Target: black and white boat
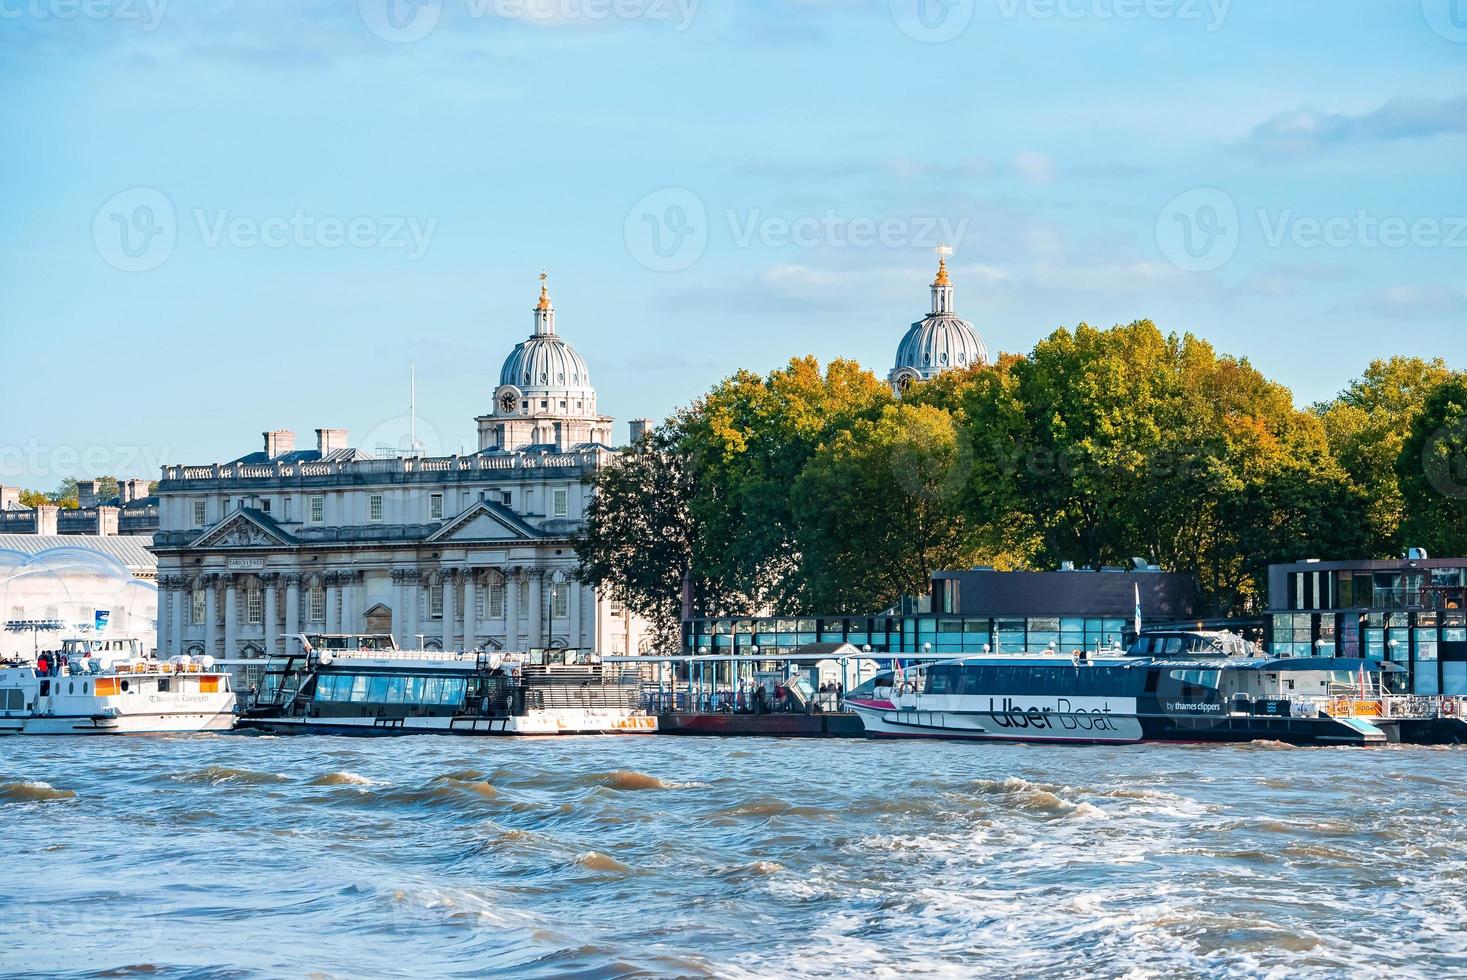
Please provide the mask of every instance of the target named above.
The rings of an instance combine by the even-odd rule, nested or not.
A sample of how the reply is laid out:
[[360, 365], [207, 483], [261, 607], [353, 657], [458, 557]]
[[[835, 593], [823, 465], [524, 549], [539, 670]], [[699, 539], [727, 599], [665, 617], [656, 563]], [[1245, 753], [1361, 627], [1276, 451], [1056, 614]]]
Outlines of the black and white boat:
[[398, 648], [390, 635], [300, 635], [300, 652], [270, 659], [262, 685], [240, 720], [241, 729], [278, 733], [365, 735], [445, 734], [479, 735], [633, 734], [655, 732], [657, 719], [641, 709], [641, 679], [636, 672], [602, 665], [597, 656], [578, 651], [552, 650], [526, 653], [406, 651]]
[[845, 704], [860, 715], [869, 737], [918, 737], [1002, 741], [1108, 743], [1276, 740], [1296, 744], [1375, 744], [1389, 739], [1374, 722], [1382, 716], [1381, 703], [1391, 697], [1389, 678], [1402, 668], [1372, 658], [1268, 657], [1234, 633], [1200, 631], [1165, 631], [1142, 634], [1128, 650], [1025, 654], [984, 654], [888, 670], [850, 692]]

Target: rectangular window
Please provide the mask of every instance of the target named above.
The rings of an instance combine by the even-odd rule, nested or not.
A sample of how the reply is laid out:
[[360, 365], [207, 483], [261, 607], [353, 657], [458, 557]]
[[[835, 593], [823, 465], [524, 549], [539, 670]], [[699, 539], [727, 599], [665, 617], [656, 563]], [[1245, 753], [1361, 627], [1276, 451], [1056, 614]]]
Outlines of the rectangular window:
[[442, 493], [434, 493], [429, 495], [429, 520], [441, 520], [444, 516], [444, 498]]
[[369, 494], [368, 500], [369, 506], [369, 521], [374, 523], [383, 521], [384, 499], [381, 493]]
[[554, 517], [566, 517], [568, 514], [568, 489], [553, 489], [552, 496]]
[[326, 597], [324, 588], [318, 585], [310, 587], [308, 608], [310, 621], [314, 623], [324, 623], [326, 616]]
[[621, 601], [613, 599], [608, 604], [610, 617], [619, 618], [624, 615], [625, 607]]
[[568, 601], [570, 586], [564, 583], [554, 583], [551, 587], [551, 614], [552, 618], [564, 619], [568, 617]]
[[263, 621], [263, 592], [258, 589], [251, 589], [246, 592], [246, 622], [251, 625], [260, 625]]
[[505, 585], [501, 582], [491, 582], [488, 586], [488, 606], [489, 618], [495, 620], [505, 618]]
[[440, 584], [430, 586], [429, 593], [429, 614], [430, 618], [441, 619], [443, 615], [444, 596], [443, 591], [443, 586]]
[[324, 496], [320, 495], [313, 495], [308, 498], [308, 522], [312, 524], [320, 524], [324, 523]]
[[270, 502], [268, 498], [260, 501], [260, 509], [266, 513], [270, 513]]
[[203, 500], [194, 500], [192, 503], [193, 526], [197, 528], [205, 526], [207, 522], [207, 501]]
[[195, 590], [192, 594], [192, 621], [193, 625], [205, 625], [207, 609], [207, 602], [205, 590]]

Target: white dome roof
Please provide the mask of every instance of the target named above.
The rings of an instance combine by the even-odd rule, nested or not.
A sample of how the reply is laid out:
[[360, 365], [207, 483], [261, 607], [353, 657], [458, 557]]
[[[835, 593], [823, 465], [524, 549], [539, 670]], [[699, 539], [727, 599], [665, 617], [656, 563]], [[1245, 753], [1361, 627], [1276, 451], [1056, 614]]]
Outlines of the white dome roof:
[[932, 309], [927, 316], [911, 325], [899, 343], [894, 364], [888, 378], [899, 391], [908, 382], [919, 378], [925, 380], [949, 369], [962, 369], [989, 362], [986, 346], [971, 324], [956, 315], [953, 305], [953, 290], [945, 263], [945, 256], [949, 249], [938, 250], [944, 255], [932, 286]]
[[950, 368], [963, 368], [988, 361], [987, 348], [970, 323], [950, 314], [934, 314], [912, 324], [899, 345], [895, 361], [894, 370], [910, 367], [928, 376]]
[[517, 345], [505, 361], [499, 379], [500, 385], [513, 385], [527, 393], [549, 390], [562, 391], [591, 390], [591, 384], [586, 363], [573, 346], [554, 334], [533, 336]]
[[556, 334], [554, 310], [545, 283], [546, 276], [541, 274], [541, 294], [534, 312], [534, 329], [532, 335], [514, 348], [502, 366], [499, 382], [500, 386], [512, 385], [525, 394], [541, 394], [553, 392], [557, 395], [594, 396], [586, 363], [572, 345]]

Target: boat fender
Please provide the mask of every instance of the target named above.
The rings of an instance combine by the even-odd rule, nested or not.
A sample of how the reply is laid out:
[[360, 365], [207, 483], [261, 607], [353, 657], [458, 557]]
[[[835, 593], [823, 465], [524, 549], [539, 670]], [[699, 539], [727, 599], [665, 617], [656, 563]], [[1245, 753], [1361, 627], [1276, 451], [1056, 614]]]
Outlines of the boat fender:
[[318, 656], [318, 663], [323, 666], [329, 666], [334, 660], [333, 654], [328, 650], [322, 650]]

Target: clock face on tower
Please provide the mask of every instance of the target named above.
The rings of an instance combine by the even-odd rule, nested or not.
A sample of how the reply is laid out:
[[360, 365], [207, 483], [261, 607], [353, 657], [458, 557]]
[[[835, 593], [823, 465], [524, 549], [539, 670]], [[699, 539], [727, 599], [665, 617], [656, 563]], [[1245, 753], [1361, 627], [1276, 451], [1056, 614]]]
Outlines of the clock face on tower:
[[500, 387], [496, 393], [496, 403], [498, 414], [503, 415], [516, 414], [519, 410], [522, 397], [522, 393], [514, 385], [505, 385]]

